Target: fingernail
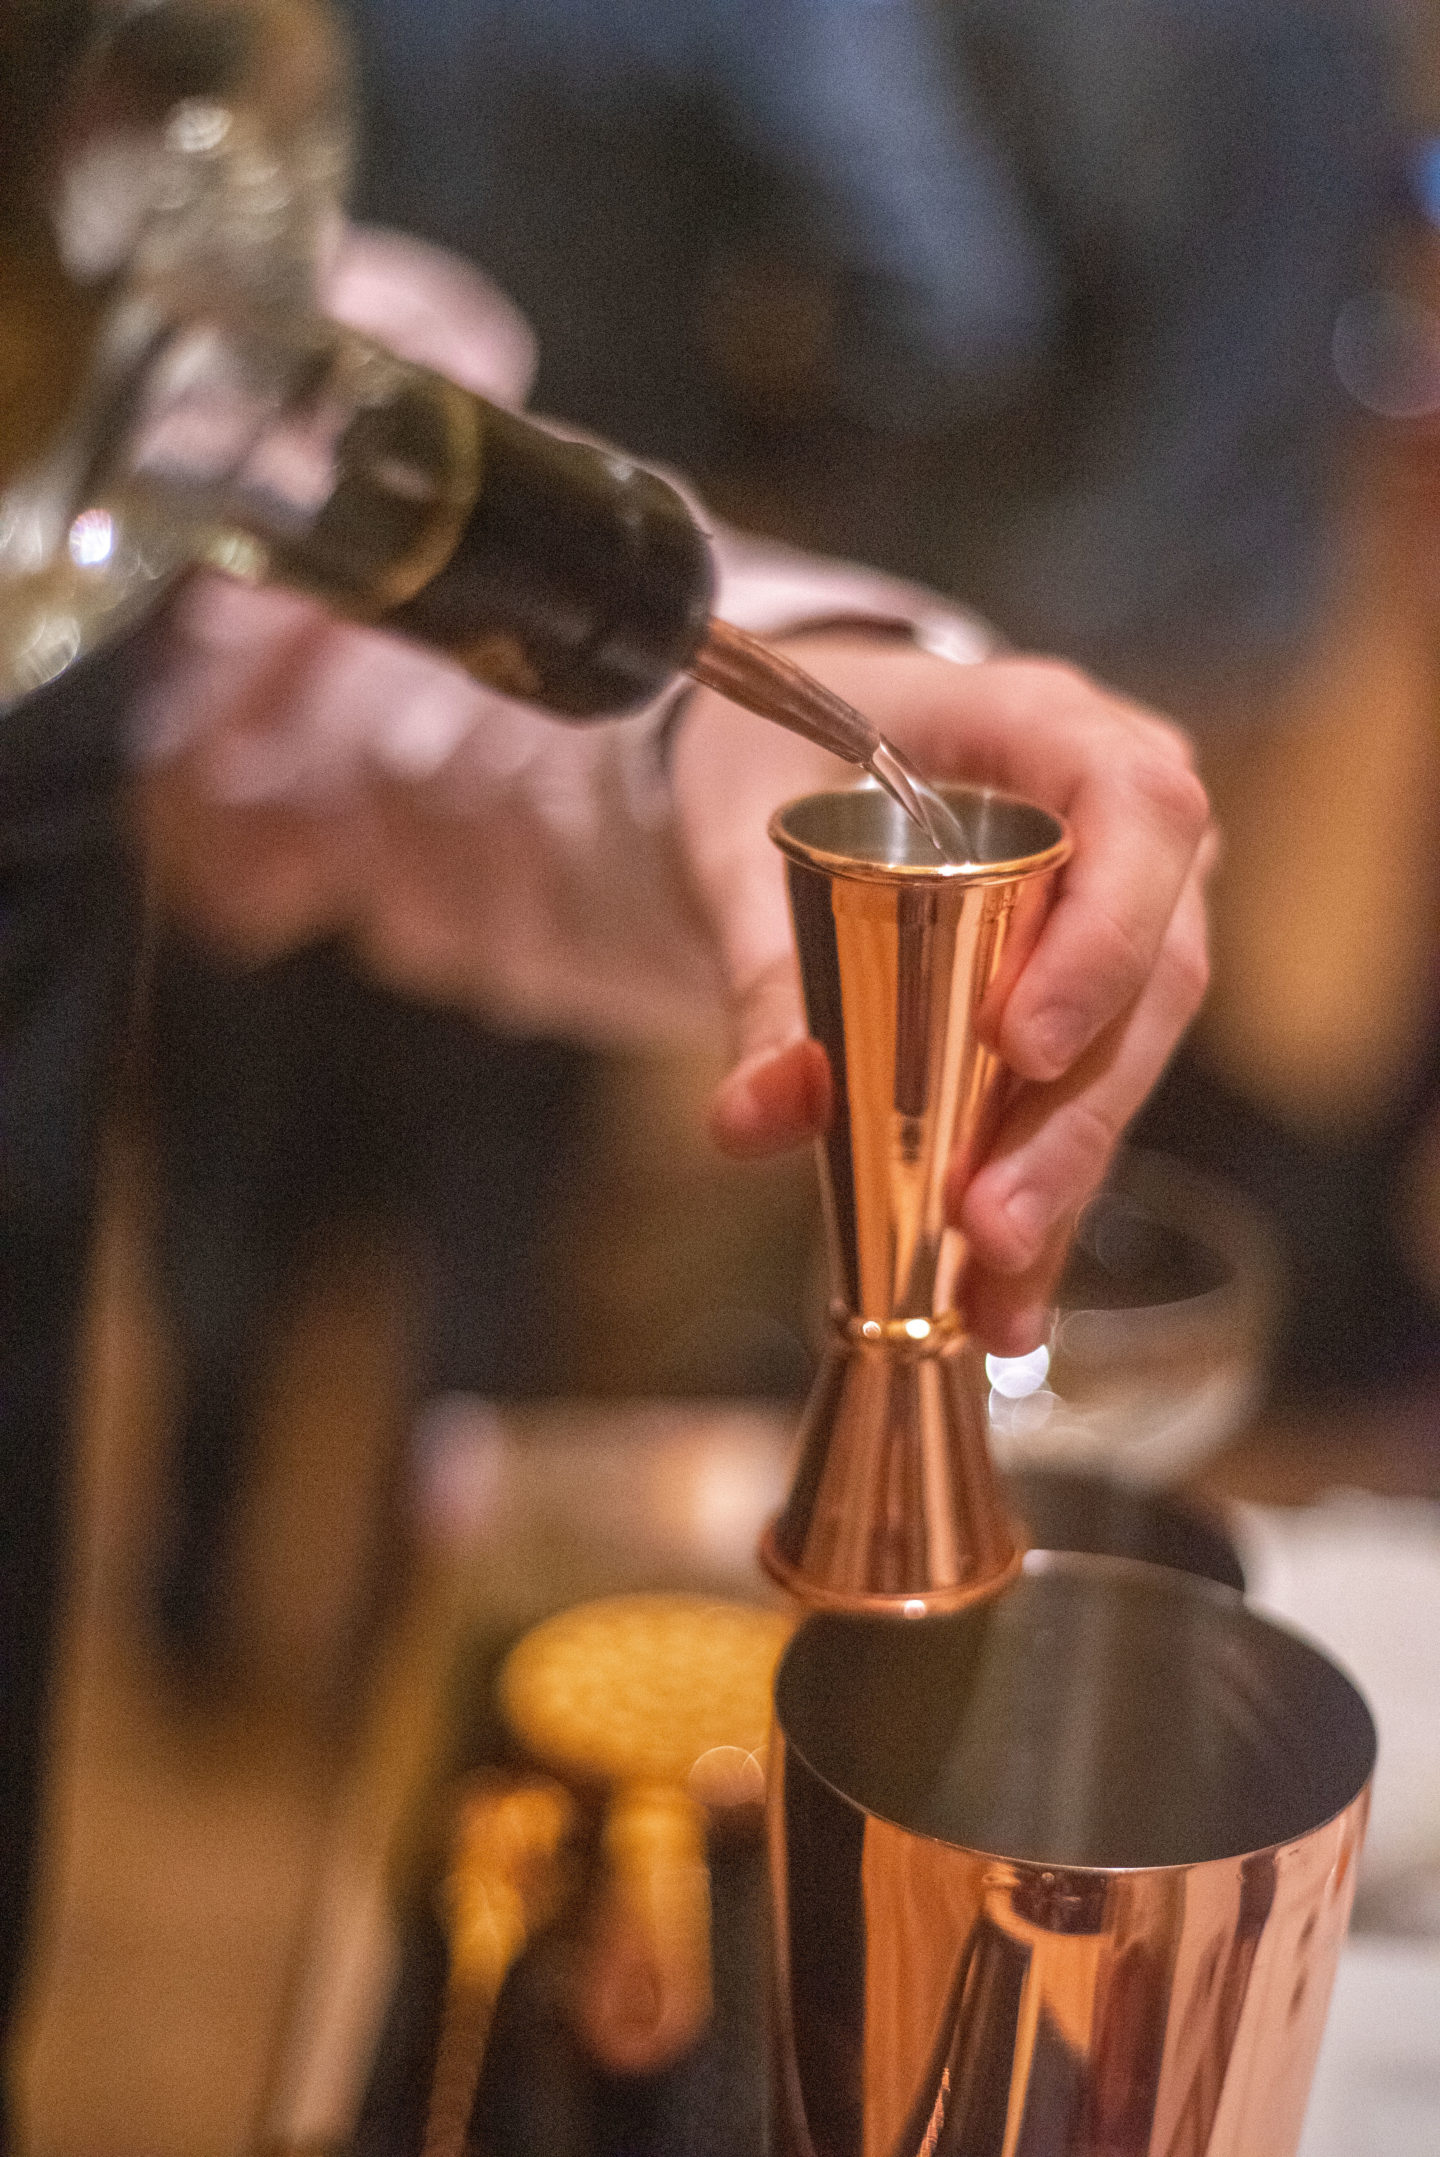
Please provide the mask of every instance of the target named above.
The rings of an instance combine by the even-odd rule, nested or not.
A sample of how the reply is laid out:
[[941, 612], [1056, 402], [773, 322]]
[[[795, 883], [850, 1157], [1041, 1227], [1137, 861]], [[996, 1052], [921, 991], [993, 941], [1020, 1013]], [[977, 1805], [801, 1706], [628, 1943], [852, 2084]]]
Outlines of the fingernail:
[[752, 1117], [760, 1112], [760, 1100], [756, 1082], [773, 1062], [777, 1051], [773, 1049], [766, 1049], [755, 1053], [730, 1071], [720, 1082], [715, 1097], [731, 1113], [737, 1116]]
[[1090, 1031], [1088, 1017], [1074, 1006], [1060, 1004], [1045, 1007], [1033, 1015], [1025, 1030], [1032, 1046], [1044, 1061], [1057, 1074], [1067, 1068], [1085, 1045]]
[[782, 1044], [776, 1043], [751, 1052], [729, 1072], [724, 1083], [728, 1086], [747, 1086], [755, 1075], [770, 1065], [781, 1052]]
[[1041, 1192], [1022, 1186], [1014, 1192], [1004, 1206], [1005, 1219], [1012, 1231], [1017, 1249], [1017, 1271], [1032, 1263], [1039, 1257], [1051, 1219], [1051, 1211]]

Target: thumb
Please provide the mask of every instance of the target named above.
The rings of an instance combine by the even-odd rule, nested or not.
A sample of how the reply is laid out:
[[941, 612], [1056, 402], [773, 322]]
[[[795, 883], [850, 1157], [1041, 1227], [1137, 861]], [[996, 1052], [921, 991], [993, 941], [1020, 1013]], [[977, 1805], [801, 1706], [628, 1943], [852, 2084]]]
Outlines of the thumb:
[[736, 1044], [736, 1061], [713, 1095], [709, 1112], [709, 1131], [720, 1149], [735, 1157], [755, 1157], [783, 1150], [823, 1132], [829, 1121], [832, 1082], [824, 1048], [805, 1035], [798, 971], [792, 954], [786, 951], [738, 982], [731, 990], [731, 1012]]

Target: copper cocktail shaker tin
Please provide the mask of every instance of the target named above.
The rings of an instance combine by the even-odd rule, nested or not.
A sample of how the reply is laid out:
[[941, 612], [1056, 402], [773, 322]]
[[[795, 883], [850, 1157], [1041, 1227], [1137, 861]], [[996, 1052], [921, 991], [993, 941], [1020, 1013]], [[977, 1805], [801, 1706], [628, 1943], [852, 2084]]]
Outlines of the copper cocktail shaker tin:
[[1254, 1615], [1234, 1591], [1131, 1561], [1032, 1552], [1016, 1585], [984, 1606], [907, 1626], [886, 1618], [812, 1617], [795, 1637], [779, 1668], [769, 1816], [775, 1907], [775, 2148], [789, 2157], [1293, 2157], [1353, 1891], [1376, 1745], [1372, 1718], [1349, 1680], [1299, 1637]]

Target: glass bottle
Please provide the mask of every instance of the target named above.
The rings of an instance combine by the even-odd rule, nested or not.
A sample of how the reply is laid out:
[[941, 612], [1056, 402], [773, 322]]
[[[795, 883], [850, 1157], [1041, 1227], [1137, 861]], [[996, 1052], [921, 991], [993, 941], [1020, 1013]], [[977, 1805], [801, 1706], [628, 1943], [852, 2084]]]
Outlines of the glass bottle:
[[7, 147], [0, 151], [0, 428], [0, 706], [15, 701], [145, 614], [175, 578], [197, 563], [310, 591], [335, 610], [446, 650], [487, 684], [579, 718], [645, 703], [685, 666], [706, 631], [713, 578], [708, 544], [682, 497], [659, 477], [599, 445], [562, 439], [396, 356], [315, 311], [317, 274], [334, 241], [349, 158], [350, 80], [331, 18], [312, 0], [135, 0], [87, 9], [20, 0], [0, 35]]

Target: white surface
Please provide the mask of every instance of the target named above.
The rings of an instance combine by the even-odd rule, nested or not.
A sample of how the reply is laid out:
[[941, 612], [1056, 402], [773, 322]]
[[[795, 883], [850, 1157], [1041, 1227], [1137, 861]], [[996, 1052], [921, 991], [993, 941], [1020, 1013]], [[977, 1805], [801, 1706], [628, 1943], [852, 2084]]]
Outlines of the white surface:
[[1440, 2150], [1440, 1944], [1370, 1938], [1351, 1940], [1341, 1961], [1299, 2157], [1436, 2157]]
[[1380, 1749], [1362, 1872], [1362, 1891], [1432, 1872], [1440, 1877], [1440, 1507], [1339, 1492], [1315, 1506], [1295, 1509], [1239, 1507], [1231, 1518], [1254, 1607], [1288, 1622], [1323, 1646], [1360, 1686], [1378, 1722]]
[[1299, 2157], [1440, 2157], [1440, 1507], [1343, 1492], [1301, 1509], [1238, 1508], [1232, 1518], [1253, 1605], [1301, 1630], [1328, 1650], [1361, 1687], [1376, 1717], [1380, 1741], [1370, 1826], [1361, 1866], [1357, 1909], [1400, 1931], [1431, 1936], [1400, 1938], [1373, 1931], [1351, 1937], [1342, 1956]]

